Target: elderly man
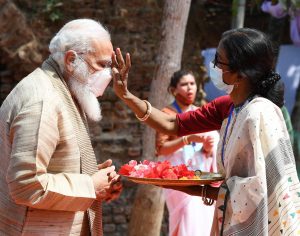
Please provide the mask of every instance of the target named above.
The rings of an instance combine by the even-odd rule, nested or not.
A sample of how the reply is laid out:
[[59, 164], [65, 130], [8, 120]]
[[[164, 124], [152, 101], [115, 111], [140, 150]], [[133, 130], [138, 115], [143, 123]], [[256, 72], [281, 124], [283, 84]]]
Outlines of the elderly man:
[[101, 96], [111, 79], [110, 67], [113, 49], [109, 33], [97, 22], [87, 19], [78, 19], [66, 24], [51, 41], [49, 47], [51, 54], [41, 67], [36, 69], [19, 83], [8, 96], [0, 108], [0, 175], [0, 235], [102, 235], [101, 201], [115, 199], [121, 192], [120, 176], [116, 174], [110, 159], [97, 166], [95, 157], [88, 133], [87, 119], [98, 122], [101, 118], [101, 111], [96, 97]]

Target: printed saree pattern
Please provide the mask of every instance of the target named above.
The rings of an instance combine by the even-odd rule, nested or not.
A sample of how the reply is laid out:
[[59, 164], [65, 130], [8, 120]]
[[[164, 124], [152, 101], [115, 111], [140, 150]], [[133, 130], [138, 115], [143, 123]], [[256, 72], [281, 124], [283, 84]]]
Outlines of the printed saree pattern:
[[[233, 111], [232, 121], [228, 128], [228, 133], [224, 145], [224, 167], [221, 160], [221, 153], [223, 142], [221, 141], [218, 148], [218, 168], [225, 176], [225, 180], [224, 184], [220, 189], [217, 201], [213, 235], [270, 235], [274, 236], [279, 235], [300, 235], [300, 188], [299, 181], [296, 170], [294, 157], [288, 134], [281, 111], [278, 107], [266, 99], [258, 97], [244, 105], [242, 109]], [[228, 118], [223, 123], [221, 130], [221, 137], [223, 137], [225, 128], [227, 124]]]

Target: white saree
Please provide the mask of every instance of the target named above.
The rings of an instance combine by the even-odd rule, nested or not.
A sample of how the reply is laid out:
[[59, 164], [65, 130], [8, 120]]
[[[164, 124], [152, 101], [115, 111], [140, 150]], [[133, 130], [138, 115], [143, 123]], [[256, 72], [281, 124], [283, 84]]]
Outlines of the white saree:
[[[231, 121], [227, 129], [227, 133], [224, 143], [223, 139], [228, 121], [228, 119], [224, 120], [221, 129], [221, 137], [218, 148], [218, 170], [225, 175], [225, 182], [220, 189], [216, 206], [214, 221], [214, 226], [211, 235], [254, 235], [252, 236], [265, 235], [275, 236], [280, 235], [300, 235], [300, 189], [299, 180], [296, 171], [295, 162], [289, 137], [281, 111], [278, 107], [268, 100], [260, 97], [257, 97], [243, 105], [239, 112], [233, 110]], [[224, 166], [222, 162], [222, 150], [224, 144]]]
[[[164, 192], [169, 213], [169, 236], [206, 236], [210, 235], [211, 227], [213, 220], [214, 210], [214, 206], [206, 206], [200, 197], [196, 196], [192, 196], [182, 192], [170, 189], [164, 189]], [[208, 135], [214, 138], [215, 147], [212, 149], [214, 150], [211, 156], [205, 156], [201, 151], [202, 143], [197, 143], [193, 145], [187, 145], [170, 155], [161, 158], [170, 161], [173, 166], [183, 164], [189, 165], [189, 169], [206, 171], [217, 172], [216, 165], [216, 151], [219, 135], [217, 131], [212, 131], [204, 134]]]

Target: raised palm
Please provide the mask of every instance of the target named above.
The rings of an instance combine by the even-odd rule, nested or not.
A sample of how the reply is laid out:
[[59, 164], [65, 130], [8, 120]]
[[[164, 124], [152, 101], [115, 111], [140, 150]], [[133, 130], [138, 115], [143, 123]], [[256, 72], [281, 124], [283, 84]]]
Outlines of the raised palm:
[[114, 90], [117, 96], [121, 97], [125, 95], [127, 92], [127, 83], [129, 70], [131, 66], [130, 54], [126, 52], [126, 60], [125, 62], [120, 49], [121, 48], [117, 48], [115, 52], [113, 52], [112, 57], [112, 64], [113, 80], [113, 84]]

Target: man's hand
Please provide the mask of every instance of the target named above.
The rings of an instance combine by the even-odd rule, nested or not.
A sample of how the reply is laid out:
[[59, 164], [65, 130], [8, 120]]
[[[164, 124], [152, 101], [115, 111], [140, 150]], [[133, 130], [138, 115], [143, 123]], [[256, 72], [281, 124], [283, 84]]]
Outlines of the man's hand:
[[116, 52], [113, 52], [112, 57], [112, 66], [113, 84], [114, 90], [117, 96], [121, 98], [128, 92], [127, 87], [127, 83], [129, 70], [131, 66], [130, 54], [128, 52], [126, 55], [126, 63], [124, 60], [120, 48], [116, 48]]
[[[111, 184], [109, 188], [110, 189], [106, 189], [106, 196], [104, 200], [107, 202], [109, 202], [118, 198], [119, 198], [120, 195], [123, 189], [123, 186], [121, 182], [121, 177], [120, 175], [116, 175], [113, 177], [114, 176], [110, 176], [111, 180]], [[104, 162], [98, 165], [98, 170], [111, 166], [113, 160], [109, 159]]]
[[123, 189], [123, 186], [121, 182], [121, 176], [118, 175], [118, 176], [114, 178], [110, 187], [106, 192], [106, 196], [104, 200], [107, 202], [109, 202], [118, 198], [119, 198], [120, 195]]
[[107, 196], [109, 195], [106, 193], [112, 191], [112, 185], [120, 181], [118, 179], [119, 175], [115, 172], [115, 166], [111, 166], [112, 162], [110, 159], [98, 165], [98, 169], [100, 170], [96, 172], [92, 177], [92, 178], [94, 185], [97, 200], [106, 200]]
[[122, 186], [120, 176], [115, 172], [115, 168], [116, 167], [112, 166], [112, 161], [113, 160], [109, 159], [104, 162], [98, 165], [98, 167], [99, 171], [95, 173], [92, 177], [94, 182], [95, 189], [97, 200], [102, 200], [109, 201], [117, 199], [121, 193], [122, 189]]

